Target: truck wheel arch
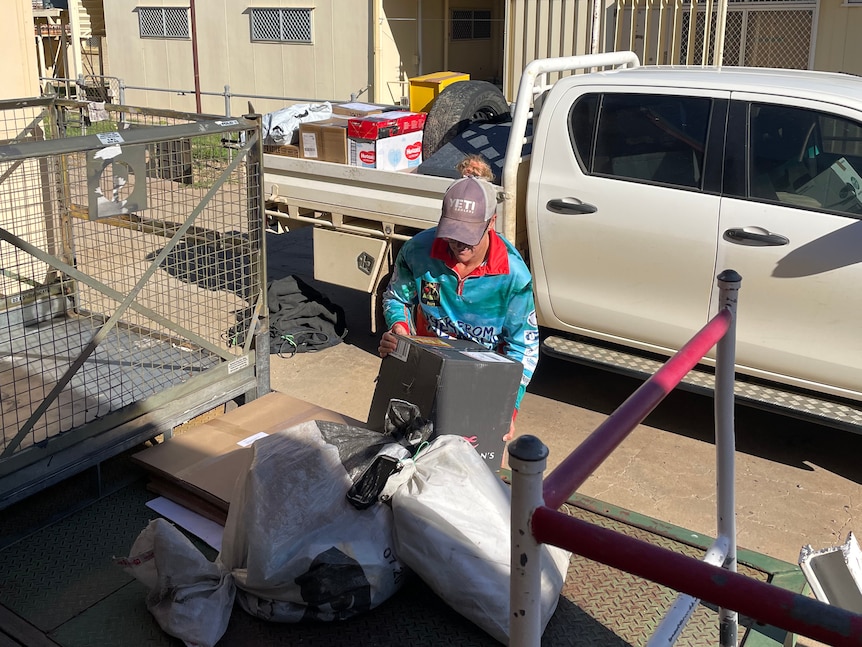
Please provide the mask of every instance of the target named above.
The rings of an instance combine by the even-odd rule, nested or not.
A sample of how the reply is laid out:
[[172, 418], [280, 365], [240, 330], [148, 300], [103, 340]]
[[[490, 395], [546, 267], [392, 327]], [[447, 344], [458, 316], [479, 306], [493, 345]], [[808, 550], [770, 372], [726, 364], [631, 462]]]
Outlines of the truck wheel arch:
[[492, 83], [484, 81], [460, 81], [445, 87], [433, 102], [425, 123], [422, 143], [423, 159], [427, 159], [472, 123], [497, 120], [510, 114], [510, 107], [500, 89]]

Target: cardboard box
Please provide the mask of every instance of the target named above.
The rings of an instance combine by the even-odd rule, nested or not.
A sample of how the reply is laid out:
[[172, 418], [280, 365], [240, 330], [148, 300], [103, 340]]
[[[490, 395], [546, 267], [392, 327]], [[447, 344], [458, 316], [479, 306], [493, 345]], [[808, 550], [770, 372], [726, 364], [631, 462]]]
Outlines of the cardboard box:
[[797, 193], [814, 199], [824, 208], [859, 213], [862, 208], [862, 178], [855, 168], [843, 157], [834, 162], [830, 167], [819, 174], [807, 183], [797, 189]]
[[405, 400], [417, 406], [423, 416], [434, 423], [434, 435], [448, 434], [461, 435], [469, 441], [495, 473], [501, 468], [504, 446], [503, 436], [508, 432], [523, 368], [521, 364], [491, 351], [472, 341], [422, 337], [399, 337], [397, 349], [382, 361], [370, 409], [368, 428], [382, 430], [390, 399]]
[[377, 140], [371, 140], [349, 139], [349, 165], [360, 167], [394, 171], [417, 167], [422, 163], [422, 130]]
[[[134, 454], [132, 459], [154, 475], [153, 490], [212, 519], [211, 509], [227, 511], [237, 478], [248, 470], [253, 456], [252, 444], [257, 438], [312, 420], [324, 420], [363, 427], [364, 423], [282, 393], [272, 392], [216, 418], [201, 424], [156, 446]], [[178, 488], [183, 496], [170, 494]], [[200, 501], [200, 505], [193, 507], [189, 502]]]
[[348, 160], [347, 128], [349, 121], [345, 118], [334, 117], [326, 120], [299, 124], [299, 142], [301, 157], [307, 159], [313, 159], [336, 163], [347, 164]]
[[427, 116], [425, 113], [417, 113], [405, 111], [393, 111], [376, 115], [372, 115], [362, 118], [351, 118], [348, 123], [348, 137], [355, 139], [368, 140], [375, 140], [423, 130]]
[[263, 152], [266, 153], [289, 157], [298, 158], [300, 157], [299, 147], [293, 144], [281, 145], [268, 145], [266, 143], [263, 147]]
[[356, 102], [350, 102], [342, 104], [333, 104], [332, 109], [333, 115], [353, 117], [363, 117], [374, 114], [378, 114], [387, 110], [387, 106]]

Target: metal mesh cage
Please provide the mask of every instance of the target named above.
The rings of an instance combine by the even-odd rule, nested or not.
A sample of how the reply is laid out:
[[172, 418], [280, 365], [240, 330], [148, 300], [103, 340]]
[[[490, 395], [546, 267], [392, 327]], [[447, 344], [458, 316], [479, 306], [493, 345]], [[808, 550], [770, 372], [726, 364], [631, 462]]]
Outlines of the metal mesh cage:
[[[87, 103], [41, 100], [42, 106], [0, 105], [0, 123], [5, 141], [19, 144], [0, 147], [0, 420], [4, 433], [0, 446], [0, 502], [3, 494], [3, 476], [30, 462], [27, 449], [68, 446], [77, 437], [91, 437], [93, 426], [122, 425], [138, 416], [188, 397], [185, 413], [167, 412], [167, 427], [225, 400], [247, 391], [255, 384], [253, 346], [257, 318], [264, 306], [263, 225], [260, 198], [259, 143], [255, 126], [244, 120], [207, 120], [191, 115], [110, 107], [102, 114], [86, 119]], [[226, 139], [246, 141], [238, 150], [222, 145]], [[216, 395], [200, 391], [218, 386]]]
[[311, 19], [312, 13], [311, 9], [250, 9], [252, 41], [272, 41], [306, 43], [312, 43], [312, 26]]

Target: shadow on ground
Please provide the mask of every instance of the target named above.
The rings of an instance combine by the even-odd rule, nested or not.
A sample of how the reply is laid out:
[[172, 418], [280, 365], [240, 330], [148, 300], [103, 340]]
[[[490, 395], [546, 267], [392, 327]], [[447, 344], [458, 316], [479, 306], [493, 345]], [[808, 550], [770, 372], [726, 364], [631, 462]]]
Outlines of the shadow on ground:
[[314, 280], [312, 229], [308, 227], [283, 234], [267, 233], [267, 280], [272, 281], [291, 275], [296, 275], [345, 310], [347, 331], [344, 342], [376, 355], [379, 335], [371, 333], [371, 299], [370, 294], [320, 281]]
[[[738, 451], [805, 470], [818, 466], [862, 485], [862, 463], [857, 459], [862, 451], [862, 435], [826, 427], [740, 405], [736, 407], [735, 421]], [[608, 415], [626, 400], [642, 383], [638, 380], [543, 355], [527, 392]], [[683, 391], [674, 391], [643, 422], [650, 426], [705, 442], [714, 443], [714, 415], [712, 398]]]
[[[736, 414], [737, 449], [742, 452], [805, 470], [812, 470], [815, 465], [862, 485], [862, 463], [857, 458], [862, 452], [862, 436], [762, 411], [746, 406], [738, 406]], [[346, 310], [348, 333], [344, 341], [375, 355], [379, 336], [370, 332], [370, 296], [357, 291], [314, 280], [312, 233], [310, 227], [285, 234], [267, 234], [268, 280], [274, 280], [290, 274], [298, 275]], [[608, 415], [639, 387], [638, 380], [542, 355], [528, 392]], [[713, 399], [704, 396], [678, 390], [671, 394], [644, 422], [650, 426], [705, 442], [713, 442]]]

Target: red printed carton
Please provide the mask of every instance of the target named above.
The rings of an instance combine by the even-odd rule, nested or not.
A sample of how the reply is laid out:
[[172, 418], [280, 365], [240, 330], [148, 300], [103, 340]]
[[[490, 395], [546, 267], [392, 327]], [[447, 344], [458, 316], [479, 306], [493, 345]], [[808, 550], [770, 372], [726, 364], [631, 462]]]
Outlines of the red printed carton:
[[370, 115], [359, 118], [351, 118], [348, 122], [348, 137], [353, 139], [370, 140], [377, 140], [404, 134], [422, 131], [424, 127], [427, 114], [402, 111], [393, 111], [374, 115]]
[[422, 161], [422, 132], [419, 131], [376, 140], [367, 140], [349, 139], [349, 165], [382, 170], [396, 171], [418, 167]]

